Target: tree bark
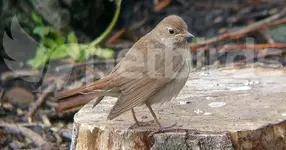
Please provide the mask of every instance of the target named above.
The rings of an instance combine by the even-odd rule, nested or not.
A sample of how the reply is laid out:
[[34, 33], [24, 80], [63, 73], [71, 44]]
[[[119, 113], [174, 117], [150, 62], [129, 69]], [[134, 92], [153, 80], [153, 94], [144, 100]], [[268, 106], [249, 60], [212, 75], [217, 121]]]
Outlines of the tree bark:
[[115, 98], [105, 98], [96, 108], [92, 109], [92, 102], [83, 107], [74, 117], [74, 125], [73, 140], [71, 149], [97, 149], [102, 150], [113, 149], [150, 149], [154, 150], [161, 149], [183, 149], [206, 150], [210, 149], [214, 150], [227, 149], [269, 149], [273, 150], [278, 149], [286, 149], [286, 103], [285, 99], [286, 95], [286, 72], [285, 68], [277, 69], [257, 67], [240, 67], [217, 68], [191, 72], [188, 80], [185, 86], [177, 98], [168, 103], [153, 108], [163, 126], [169, 126], [176, 123], [174, 127], [158, 133], [150, 133], [157, 129], [157, 127], [148, 111], [146, 107], [139, 107], [134, 109], [139, 120], [145, 122], [144, 126], [137, 127], [134, 123], [131, 113], [127, 112], [112, 120], [107, 120], [106, 117], [116, 100]]

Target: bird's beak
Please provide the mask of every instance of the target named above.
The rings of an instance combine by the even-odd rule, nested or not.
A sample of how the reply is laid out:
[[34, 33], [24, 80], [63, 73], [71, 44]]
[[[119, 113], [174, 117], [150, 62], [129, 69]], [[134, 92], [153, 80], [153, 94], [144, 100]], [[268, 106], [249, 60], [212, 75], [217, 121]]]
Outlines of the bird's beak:
[[187, 31], [186, 30], [184, 35], [183, 33], [182, 36], [187, 38], [192, 37], [193, 37], [195, 36]]
[[193, 37], [195, 36], [187, 31], [184, 31], [186, 32], [182, 34], [178, 34], [177, 36], [186, 38]]

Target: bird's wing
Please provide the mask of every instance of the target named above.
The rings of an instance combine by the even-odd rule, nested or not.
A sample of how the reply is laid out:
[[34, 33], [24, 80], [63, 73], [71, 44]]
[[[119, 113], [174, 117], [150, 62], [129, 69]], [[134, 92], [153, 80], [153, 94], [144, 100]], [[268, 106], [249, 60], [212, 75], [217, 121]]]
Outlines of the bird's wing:
[[[144, 103], [154, 94], [164, 86], [175, 78], [178, 72], [180, 71], [184, 64], [183, 58], [181, 57], [165, 56], [167, 55], [161, 54], [166, 52], [165, 48], [159, 46], [155, 49], [149, 47], [150, 51], [143, 49], [139, 47], [130, 49], [130, 53], [129, 51], [124, 58], [111, 74], [114, 79], [113, 81], [118, 87], [121, 92], [121, 94], [112, 109], [108, 116], [108, 119], [112, 119], [116, 117], [122, 113], [129, 110], [134, 107]], [[147, 57], [148, 59], [143, 58], [139, 58], [140, 56], [137, 55], [135, 56], [131, 54], [135, 54], [134, 51], [138, 51], [142, 53], [150, 53]], [[128, 59], [137, 60], [134, 62], [128, 62]], [[131, 69], [136, 65], [137, 67]], [[151, 58], [153, 54], [154, 58]], [[155, 55], [160, 53], [160, 55]], [[142, 55], [143, 56], [147, 55]]]

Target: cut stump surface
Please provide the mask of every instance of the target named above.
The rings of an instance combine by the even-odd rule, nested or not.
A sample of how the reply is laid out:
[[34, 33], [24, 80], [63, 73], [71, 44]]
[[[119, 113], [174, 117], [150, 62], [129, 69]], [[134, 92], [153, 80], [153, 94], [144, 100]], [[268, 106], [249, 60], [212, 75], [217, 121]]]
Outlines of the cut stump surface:
[[159, 120], [163, 126], [169, 126], [175, 123], [177, 124], [172, 128], [160, 133], [149, 134], [157, 128], [151, 115], [145, 106], [135, 108], [136, 115], [139, 120], [147, 123], [146, 125], [138, 127], [135, 125], [130, 112], [126, 112], [113, 120], [107, 120], [107, 115], [116, 101], [116, 98], [106, 97], [99, 105], [92, 109], [92, 101], [81, 109], [74, 117], [74, 127], [72, 149], [99, 149], [101, 150], [114, 149], [174, 149], [264, 149], [279, 150], [286, 149], [286, 68], [277, 69], [256, 67], [245, 67], [241, 68], [229, 67], [230, 68], [208, 69], [191, 72], [188, 80], [185, 86], [176, 99], [173, 100], [160, 106], [152, 106]]

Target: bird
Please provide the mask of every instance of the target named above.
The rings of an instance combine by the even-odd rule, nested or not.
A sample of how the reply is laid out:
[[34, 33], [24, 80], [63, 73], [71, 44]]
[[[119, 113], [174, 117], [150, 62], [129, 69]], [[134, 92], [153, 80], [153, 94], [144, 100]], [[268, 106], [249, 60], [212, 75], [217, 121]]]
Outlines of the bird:
[[162, 127], [156, 115], [151, 106], [158, 103], [164, 103], [169, 101], [176, 97], [184, 86], [189, 75], [191, 55], [187, 40], [190, 37], [194, 37], [190, 32], [189, 34], [187, 25], [183, 19], [176, 15], [171, 15], [166, 17], [156, 25], [154, 29], [138, 40], [129, 50], [121, 60], [106, 77], [83, 86], [69, 91], [60, 92], [55, 94], [55, 99], [62, 99], [80, 94], [96, 93], [97, 97], [93, 106], [94, 107], [102, 100], [104, 96], [108, 96], [117, 97], [117, 100], [111, 110], [106, 119], [112, 120], [124, 112], [131, 111], [134, 121], [139, 126], [139, 122], [134, 111], [134, 107], [146, 105], [159, 128]]

